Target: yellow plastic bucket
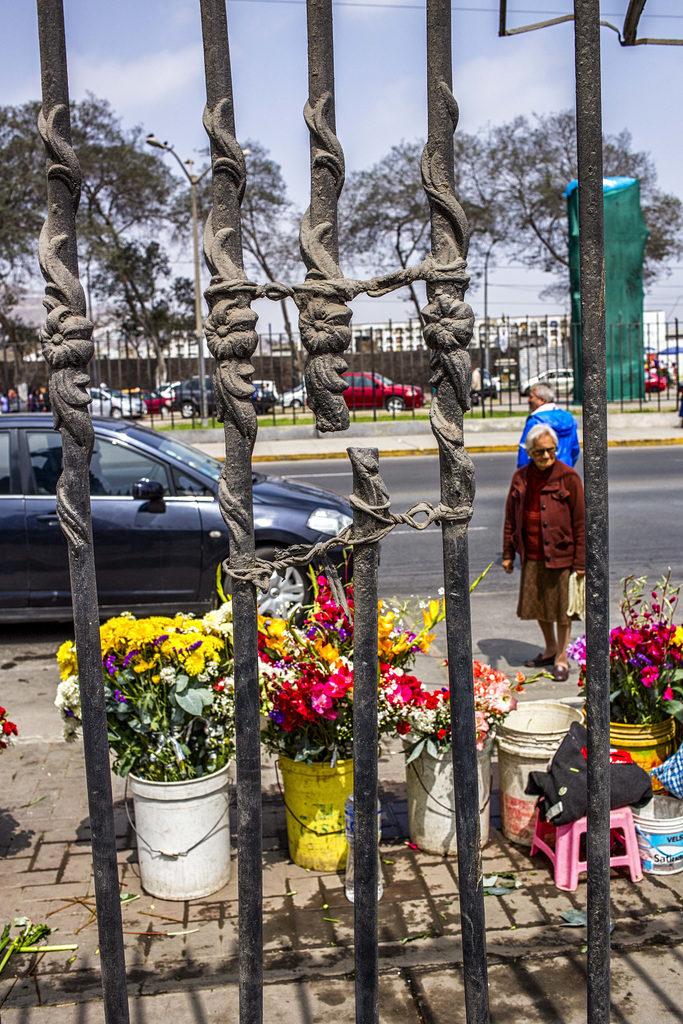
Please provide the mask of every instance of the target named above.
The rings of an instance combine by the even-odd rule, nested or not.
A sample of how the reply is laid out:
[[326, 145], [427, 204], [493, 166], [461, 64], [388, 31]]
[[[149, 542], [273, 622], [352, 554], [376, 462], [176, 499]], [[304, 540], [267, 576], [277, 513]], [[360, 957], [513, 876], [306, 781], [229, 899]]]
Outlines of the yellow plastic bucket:
[[[661, 764], [671, 756], [677, 748], [676, 733], [676, 720], [671, 718], [666, 721], [650, 725], [633, 725], [610, 722], [610, 745], [618, 749], [622, 749], [630, 753], [634, 762], [647, 771]], [[664, 788], [653, 776], [652, 780], [653, 792], [662, 792]]]
[[278, 760], [283, 782], [290, 858], [300, 866], [322, 871], [335, 871], [345, 866], [348, 849], [344, 828], [344, 802], [353, 790], [353, 763], [351, 759], [338, 761], [333, 768], [329, 762], [310, 765], [292, 760], [281, 755]]

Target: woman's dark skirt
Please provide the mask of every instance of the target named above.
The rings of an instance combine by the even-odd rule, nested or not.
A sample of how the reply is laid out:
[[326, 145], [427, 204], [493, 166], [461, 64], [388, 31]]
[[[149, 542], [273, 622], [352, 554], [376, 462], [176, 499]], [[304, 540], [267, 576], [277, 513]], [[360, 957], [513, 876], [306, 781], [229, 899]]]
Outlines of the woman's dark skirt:
[[559, 569], [547, 568], [542, 561], [527, 560], [522, 567], [517, 612], [518, 619], [527, 620], [536, 620], [554, 622], [567, 626], [570, 620], [567, 614], [568, 602], [568, 583], [571, 570], [569, 568]]

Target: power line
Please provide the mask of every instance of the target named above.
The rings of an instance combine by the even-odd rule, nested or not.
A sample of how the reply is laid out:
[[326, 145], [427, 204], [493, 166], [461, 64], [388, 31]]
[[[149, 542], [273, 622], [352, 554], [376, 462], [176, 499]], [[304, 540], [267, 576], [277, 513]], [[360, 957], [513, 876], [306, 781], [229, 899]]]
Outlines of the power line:
[[[366, 0], [333, 0], [333, 6], [340, 7], [378, 9], [399, 9], [424, 11], [424, 4], [374, 3]], [[468, 7], [451, 4], [451, 10], [469, 13], [488, 13], [499, 14], [499, 9], [491, 7]], [[307, 0], [229, 0], [229, 2], [252, 3], [265, 3], [304, 6]], [[539, 15], [547, 15], [551, 13], [563, 16], [561, 12], [548, 12], [548, 10], [528, 9], [518, 9], [507, 12], [510, 14]], [[643, 14], [642, 18], [673, 19], [683, 19], [683, 15]], [[614, 13], [602, 12], [603, 17], [621, 18], [623, 12]]]

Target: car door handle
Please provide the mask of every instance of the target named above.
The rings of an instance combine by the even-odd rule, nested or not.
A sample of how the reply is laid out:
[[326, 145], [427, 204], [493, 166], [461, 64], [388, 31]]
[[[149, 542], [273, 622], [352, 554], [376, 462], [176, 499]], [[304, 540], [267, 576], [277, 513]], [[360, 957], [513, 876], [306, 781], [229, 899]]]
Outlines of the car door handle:
[[50, 525], [58, 525], [58, 517], [56, 513], [50, 514], [44, 514], [36, 516], [36, 522], [44, 522]]

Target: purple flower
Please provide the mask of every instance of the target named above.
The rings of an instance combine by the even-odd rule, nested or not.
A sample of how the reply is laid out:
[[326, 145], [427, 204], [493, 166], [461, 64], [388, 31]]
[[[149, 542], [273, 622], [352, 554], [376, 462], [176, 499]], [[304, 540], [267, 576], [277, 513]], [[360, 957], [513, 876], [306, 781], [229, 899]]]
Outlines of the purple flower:
[[120, 690], [116, 689], [114, 695], [114, 699], [120, 703], [127, 703], [127, 699]]
[[111, 676], [115, 675], [116, 665], [116, 659], [113, 654], [109, 654], [105, 660], [104, 663], [109, 675]]
[[128, 666], [135, 657], [139, 655], [139, 650], [133, 650], [128, 653], [124, 658], [123, 667], [127, 668]]
[[586, 659], [586, 637], [584, 635], [568, 645], [566, 649], [567, 656], [573, 660], [580, 663], [585, 663]]
[[269, 716], [275, 723], [279, 725], [283, 722], [285, 717], [284, 712], [279, 709], [274, 709], [269, 712]]
[[168, 633], [157, 638], [152, 640], [152, 643], [156, 645], [166, 641], [169, 637]]
[[201, 646], [201, 645], [203, 641], [199, 640], [188, 647], [188, 648], [185, 649], [190, 651], [194, 650]]

